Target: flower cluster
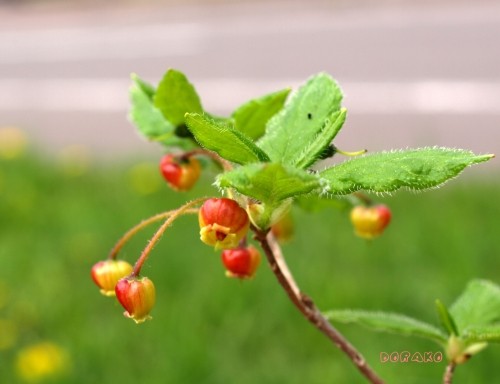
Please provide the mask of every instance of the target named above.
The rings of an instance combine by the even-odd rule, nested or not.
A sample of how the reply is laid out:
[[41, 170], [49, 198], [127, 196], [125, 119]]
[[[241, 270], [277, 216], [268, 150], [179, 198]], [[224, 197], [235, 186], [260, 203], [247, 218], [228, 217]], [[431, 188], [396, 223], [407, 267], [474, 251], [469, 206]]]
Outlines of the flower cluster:
[[106, 296], [116, 296], [121, 305], [125, 308], [124, 315], [140, 323], [150, 318], [149, 313], [153, 307], [155, 302], [155, 289], [152, 281], [145, 277], [141, 279], [133, 275], [133, 268], [128, 262], [121, 260], [108, 259], [97, 263], [91, 268], [91, 276], [93, 280], [100, 289], [102, 294]]
[[[222, 250], [221, 259], [228, 277], [240, 279], [248, 279], [254, 276], [261, 261], [261, 255], [255, 247], [247, 244], [247, 236], [251, 223], [247, 210], [251, 210], [255, 203], [250, 204], [246, 203], [244, 207], [234, 199], [224, 197], [203, 199], [201, 205], [197, 210], [201, 241], [217, 250]], [[150, 313], [155, 303], [156, 297], [155, 286], [149, 278], [139, 276], [140, 268], [154, 244], [150, 244], [136, 264], [135, 270], [127, 261], [116, 260], [114, 256], [104, 261], [100, 261], [92, 267], [91, 277], [104, 295], [116, 297], [125, 310], [124, 315], [132, 319], [137, 323], [141, 323], [151, 318]], [[200, 163], [191, 155], [175, 155], [167, 154], [160, 160], [160, 170], [170, 186], [176, 191], [186, 191], [192, 187], [200, 175]], [[391, 211], [384, 205], [367, 206], [359, 205], [352, 209], [351, 218], [356, 234], [361, 237], [370, 239], [380, 235], [391, 221]], [[268, 229], [279, 242], [289, 241], [293, 234], [293, 224], [290, 214], [286, 213]], [[168, 218], [164, 225], [159, 229], [153, 243], [157, 241], [174, 219], [188, 211], [188, 206], [196, 205], [196, 201], [187, 204], [179, 209], [154, 217], [159, 219]]]
[[[221, 260], [227, 276], [241, 280], [253, 278], [261, 262], [261, 256], [257, 248], [247, 243], [247, 235], [252, 222], [248, 212], [255, 214], [262, 206], [254, 201], [248, 201], [243, 197], [238, 201], [232, 198], [222, 197], [195, 200], [176, 210], [157, 215], [140, 223], [125, 235], [119, 242], [107, 260], [96, 263], [90, 272], [93, 280], [105, 296], [115, 296], [125, 310], [124, 315], [137, 323], [141, 323], [151, 318], [150, 313], [155, 304], [156, 298], [155, 286], [149, 278], [140, 276], [140, 270], [149, 253], [165, 231], [176, 218], [186, 213], [197, 213], [200, 230], [200, 241], [221, 251]], [[170, 187], [177, 191], [186, 191], [193, 187], [200, 175], [201, 169], [199, 161], [193, 156], [200, 151], [193, 151], [178, 155], [168, 154], [160, 159], [160, 171]], [[357, 236], [370, 239], [380, 235], [389, 223], [391, 216], [390, 210], [385, 206], [381, 205], [372, 206], [360, 205], [354, 207], [350, 214]], [[144, 226], [162, 219], [167, 219], [151, 240], [134, 267], [126, 261], [116, 259], [116, 253], [129, 238]], [[273, 220], [268, 230], [277, 241], [288, 242], [293, 237], [294, 225], [288, 210], [283, 210], [277, 219]]]

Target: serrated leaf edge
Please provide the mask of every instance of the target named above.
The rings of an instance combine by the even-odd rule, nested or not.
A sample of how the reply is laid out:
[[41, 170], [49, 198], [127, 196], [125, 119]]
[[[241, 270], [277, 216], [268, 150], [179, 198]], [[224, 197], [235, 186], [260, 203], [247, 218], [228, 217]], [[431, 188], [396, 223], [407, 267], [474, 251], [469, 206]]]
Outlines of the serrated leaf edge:
[[[248, 152], [253, 154], [256, 158], [256, 162], [269, 162], [269, 156], [259, 147], [255, 143], [255, 142], [238, 130], [233, 127], [229, 121], [217, 121], [211, 118], [211, 116], [205, 113], [185, 113], [184, 118], [189, 130], [192, 132], [195, 139], [198, 144], [202, 147], [217, 153], [222, 157], [216, 150], [209, 148], [205, 145], [201, 143], [195, 133], [191, 131], [191, 128], [187, 122], [187, 117], [195, 119], [198, 116], [203, 118], [207, 121], [213, 125], [213, 129], [217, 131], [223, 132], [224, 131], [229, 132], [235, 136], [245, 145]], [[235, 162], [234, 159], [225, 159], [227, 160]], [[250, 164], [248, 163], [241, 163], [244, 164]]]
[[[415, 193], [419, 193], [438, 189], [450, 181], [454, 180], [456, 178], [467, 168], [479, 163], [488, 161], [496, 156], [493, 154], [476, 154], [471, 151], [458, 148], [435, 146], [429, 147], [411, 148], [404, 148], [379, 151], [358, 156], [344, 161], [344, 162], [331, 166], [327, 166], [320, 171], [317, 171], [320, 173], [334, 167], [354, 161], [358, 158], [382, 154], [401, 153], [408, 151], [415, 151], [435, 149], [459, 152], [467, 152], [477, 158], [478, 160], [466, 165], [462, 170], [452, 177], [439, 184], [418, 189], [405, 186], [389, 191], [377, 191], [370, 189], [365, 189], [360, 186], [356, 186], [348, 190], [344, 193], [332, 193], [330, 187], [329, 187], [320, 191], [320, 197], [330, 198], [348, 195], [361, 190], [369, 192], [381, 197], [387, 196], [391, 196], [396, 192], [400, 190], [405, 190]], [[328, 183], [329, 183], [327, 179], [323, 179]]]

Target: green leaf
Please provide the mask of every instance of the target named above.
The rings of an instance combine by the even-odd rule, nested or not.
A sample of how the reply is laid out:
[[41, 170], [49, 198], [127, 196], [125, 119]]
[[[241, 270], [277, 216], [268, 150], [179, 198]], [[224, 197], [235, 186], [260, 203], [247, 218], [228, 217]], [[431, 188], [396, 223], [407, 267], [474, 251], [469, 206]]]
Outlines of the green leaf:
[[250, 164], [222, 174], [217, 179], [217, 185], [221, 188], [226, 188], [230, 187], [235, 189], [240, 193], [270, 205], [274, 205], [282, 200], [299, 195], [308, 193], [320, 187], [320, 181], [315, 175], [292, 167], [288, 167], [278, 163], [262, 163], [260, 164]]
[[500, 320], [500, 287], [486, 280], [473, 280], [467, 286], [465, 290], [462, 294], [453, 304], [450, 309], [450, 312], [454, 318], [459, 329], [462, 330], [474, 326], [485, 326]]
[[176, 127], [184, 123], [184, 115], [187, 113], [202, 113], [203, 109], [198, 95], [194, 87], [188, 80], [184, 74], [176, 70], [170, 69], [166, 73], [160, 82], [154, 97], [154, 104], [163, 114], [166, 119]]
[[400, 314], [381, 312], [375, 312], [360, 310], [334, 310], [325, 313], [326, 317], [331, 320], [343, 323], [352, 323], [367, 327], [373, 330], [381, 332], [394, 333], [406, 336], [414, 336], [426, 338], [434, 341], [442, 345], [446, 343], [447, 337], [441, 330], [432, 325], [404, 315]]
[[439, 319], [442, 325], [447, 331], [449, 335], [453, 335], [457, 336], [459, 335], [459, 331], [457, 327], [453, 317], [449, 312], [445, 305], [439, 300], [436, 300], [435, 303]]
[[493, 324], [489, 325], [475, 326], [467, 327], [463, 332], [462, 337], [465, 341], [469, 343], [482, 342], [493, 342], [500, 343], [500, 324]]
[[237, 108], [233, 113], [232, 116], [235, 122], [235, 128], [254, 140], [264, 135], [266, 124], [271, 117], [281, 110], [290, 91], [290, 89], [285, 89], [280, 91], [266, 95], [256, 99], [251, 100]]
[[301, 153], [295, 161], [294, 165], [299, 168], [306, 168], [315, 163], [329, 146], [334, 138], [342, 127], [345, 121], [347, 113], [347, 109], [343, 108], [341, 110], [335, 112], [327, 119], [323, 128], [308, 146], [303, 149]]
[[175, 128], [170, 122], [166, 120], [162, 114], [152, 103], [151, 94], [152, 89], [145, 82], [141, 80], [135, 75], [132, 76], [133, 83], [130, 89], [129, 93], [131, 101], [131, 108], [129, 112], [129, 119], [137, 128], [139, 132], [149, 140], [156, 141], [169, 146], [183, 146], [183, 141], [174, 135]]
[[153, 85], [152, 85], [148, 83], [142, 79], [136, 74], [132, 72], [131, 77], [131, 78], [136, 85], [152, 100], [156, 91]]
[[269, 161], [268, 156], [249, 138], [239, 131], [235, 130], [232, 126], [227, 123], [216, 121], [204, 115], [193, 113], [188, 113], [185, 118], [186, 124], [200, 145], [219, 154], [223, 158], [236, 163], [243, 164]]
[[433, 147], [407, 150], [395, 150], [388, 152], [382, 152], [356, 157], [320, 172], [320, 176], [327, 181], [329, 188], [329, 193], [338, 195], [347, 194], [360, 190], [379, 192], [391, 192], [404, 187], [414, 190], [423, 190], [436, 187], [455, 177], [466, 167], [492, 159], [493, 155], [478, 155], [466, 150]]
[[293, 95], [280, 112], [270, 119], [266, 127], [266, 133], [257, 144], [268, 154], [272, 161], [292, 165], [303, 151], [314, 141], [325, 125], [325, 121], [336, 111], [340, 109], [342, 98], [342, 93], [338, 85], [328, 74], [320, 73], [312, 78]]

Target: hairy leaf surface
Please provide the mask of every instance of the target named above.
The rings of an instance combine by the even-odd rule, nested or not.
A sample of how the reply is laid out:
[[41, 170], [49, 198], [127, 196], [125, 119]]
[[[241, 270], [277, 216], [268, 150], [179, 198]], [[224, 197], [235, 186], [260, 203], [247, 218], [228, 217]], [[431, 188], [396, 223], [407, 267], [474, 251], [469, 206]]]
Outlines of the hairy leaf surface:
[[362, 190], [377, 192], [392, 192], [404, 187], [413, 190], [423, 190], [436, 187], [455, 177], [467, 167], [491, 159], [494, 155], [478, 155], [466, 150], [433, 147], [427, 148], [381, 152], [360, 156], [331, 167], [319, 173], [328, 183], [330, 193], [340, 195]]
[[265, 203], [274, 204], [291, 197], [308, 193], [320, 187], [320, 181], [315, 175], [292, 167], [288, 167], [278, 163], [262, 163], [260, 164], [250, 164], [220, 175], [217, 180], [217, 185], [222, 188], [226, 188], [231, 187], [243, 194]]
[[239, 131], [235, 129], [228, 123], [214, 120], [204, 115], [194, 113], [186, 114], [185, 120], [188, 127], [200, 145], [219, 154], [223, 158], [236, 163], [245, 164], [255, 162], [264, 162], [269, 160], [267, 154], [263, 151], [249, 138]]
[[168, 121], [176, 127], [184, 124], [184, 115], [187, 113], [202, 113], [203, 109], [198, 95], [193, 85], [188, 80], [184, 74], [174, 69], [169, 69], [160, 82], [154, 96], [154, 104], [163, 114]]
[[251, 100], [241, 106], [233, 112], [232, 116], [235, 122], [235, 128], [243, 133], [252, 139], [256, 140], [264, 134], [266, 125], [270, 118], [282, 109], [286, 99], [291, 89], [285, 89], [280, 91], [269, 94], [256, 99]]
[[272, 161], [292, 165], [297, 161], [297, 157], [314, 141], [325, 125], [326, 120], [336, 111], [340, 109], [342, 98], [342, 93], [337, 83], [328, 75], [324, 73], [320, 73], [312, 78], [293, 95], [282, 110], [267, 122], [265, 134], [258, 143], [261, 148], [268, 153]]

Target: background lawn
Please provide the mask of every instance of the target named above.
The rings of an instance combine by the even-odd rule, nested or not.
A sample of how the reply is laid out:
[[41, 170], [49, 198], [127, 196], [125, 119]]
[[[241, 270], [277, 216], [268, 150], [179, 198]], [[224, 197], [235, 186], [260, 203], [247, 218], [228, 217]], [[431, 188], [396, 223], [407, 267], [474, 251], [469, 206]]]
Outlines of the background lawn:
[[[90, 266], [105, 257], [120, 235], [140, 220], [158, 212], [171, 209], [196, 196], [218, 194], [210, 185], [212, 175], [208, 174], [194, 190], [186, 194], [174, 194], [161, 180], [154, 164], [137, 158], [126, 164], [87, 164], [83, 159], [70, 155], [63, 163], [39, 156], [0, 161], [0, 383], [23, 383], [16, 369], [19, 354], [34, 344], [47, 340], [62, 349], [65, 374], [46, 382], [77, 383], [188, 383], [289, 384], [365, 383], [344, 356], [302, 318], [283, 293], [264, 262], [253, 281], [241, 282], [225, 278], [218, 254], [198, 240], [198, 226], [195, 217], [183, 217], [166, 234], [143, 269], [143, 273], [153, 280], [157, 288], [157, 304], [152, 314], [155, 319], [138, 326], [122, 316], [122, 310], [115, 300], [100, 295], [90, 278]], [[474, 170], [467, 170], [467, 175], [441, 189], [423, 194], [401, 192], [383, 199], [393, 209], [393, 222], [381, 239], [368, 243], [355, 237], [346, 212], [331, 209], [315, 214], [296, 209], [293, 213], [297, 232], [294, 241], [284, 246], [284, 252], [303, 290], [315, 299], [320, 308], [356, 308], [390, 310], [437, 323], [433, 302], [438, 297], [448, 306], [472, 278], [480, 277], [500, 283], [499, 205], [500, 185], [496, 182], [474, 179]], [[424, 340], [375, 333], [356, 326], [338, 325], [389, 383], [439, 383], [446, 363], [383, 364], [379, 362], [380, 351], [439, 351], [438, 346]], [[492, 345], [465, 365], [457, 368], [455, 383], [490, 383], [500, 378], [494, 369], [500, 358], [500, 347]], [[125, 247], [121, 256], [133, 263], [154, 229], [153, 225]]]

